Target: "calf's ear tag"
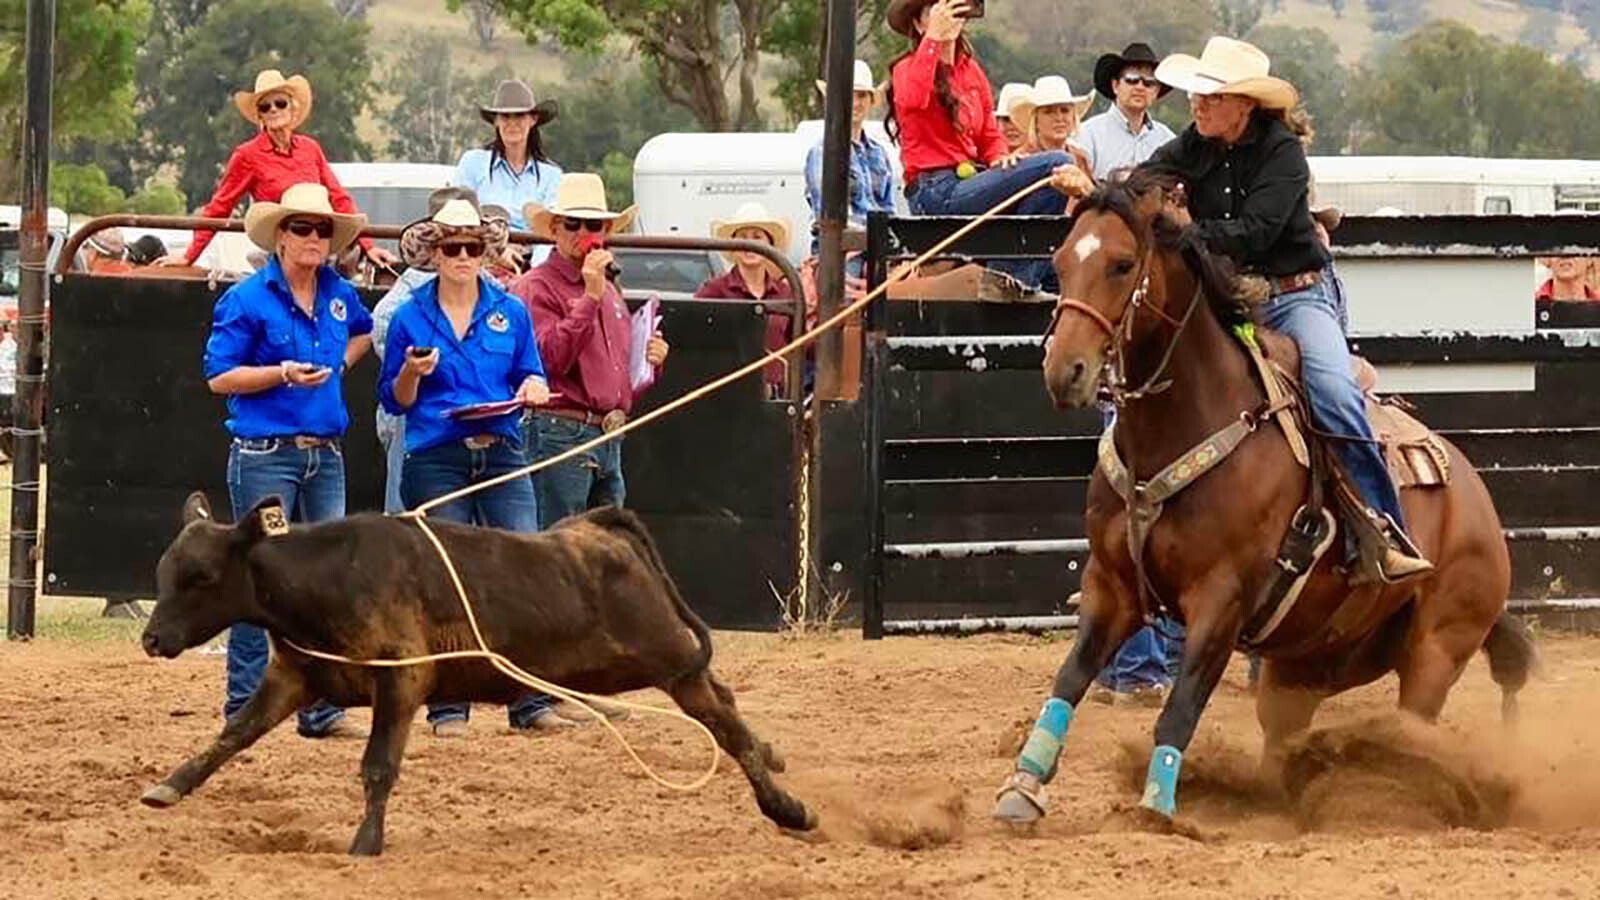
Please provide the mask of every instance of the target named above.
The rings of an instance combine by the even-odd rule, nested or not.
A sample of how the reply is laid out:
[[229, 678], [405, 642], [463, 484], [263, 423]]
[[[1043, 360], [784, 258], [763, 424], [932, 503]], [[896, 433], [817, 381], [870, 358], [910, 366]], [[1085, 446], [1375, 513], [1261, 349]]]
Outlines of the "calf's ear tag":
[[288, 534], [289, 526], [282, 507], [268, 507], [259, 511], [260, 522], [263, 532], [269, 536], [280, 536]]

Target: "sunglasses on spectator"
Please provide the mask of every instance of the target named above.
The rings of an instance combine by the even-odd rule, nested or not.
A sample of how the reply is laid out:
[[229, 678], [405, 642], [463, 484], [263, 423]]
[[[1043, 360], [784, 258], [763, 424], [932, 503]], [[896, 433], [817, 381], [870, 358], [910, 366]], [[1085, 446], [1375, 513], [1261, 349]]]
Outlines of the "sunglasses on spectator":
[[314, 234], [318, 237], [324, 239], [331, 239], [334, 231], [333, 222], [326, 220], [314, 220], [296, 219], [284, 223], [283, 228], [298, 238], [307, 238]]
[[1132, 86], [1141, 86], [1154, 88], [1159, 86], [1159, 81], [1152, 76], [1130, 75], [1124, 75], [1121, 79], [1123, 83]]
[[560, 223], [567, 232], [577, 232], [581, 230], [586, 230], [592, 233], [598, 233], [604, 230], [607, 224], [607, 220], [593, 219], [563, 218]]
[[257, 105], [258, 113], [264, 114], [273, 109], [283, 110], [289, 108], [290, 102], [288, 98], [279, 96], [275, 98], [262, 100]]
[[453, 257], [464, 256], [476, 259], [482, 257], [486, 250], [486, 245], [482, 242], [451, 242], [438, 245], [439, 252], [447, 258]]

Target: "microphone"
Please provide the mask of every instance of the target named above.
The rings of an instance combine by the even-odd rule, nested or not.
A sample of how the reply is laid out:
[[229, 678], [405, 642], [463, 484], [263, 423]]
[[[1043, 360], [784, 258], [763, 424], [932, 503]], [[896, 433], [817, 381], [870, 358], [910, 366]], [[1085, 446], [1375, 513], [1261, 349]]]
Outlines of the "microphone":
[[[605, 238], [596, 234], [587, 234], [582, 238], [581, 247], [585, 255], [595, 250], [605, 248]], [[621, 274], [623, 270], [613, 261], [606, 265], [606, 275], [609, 280], [615, 281]]]

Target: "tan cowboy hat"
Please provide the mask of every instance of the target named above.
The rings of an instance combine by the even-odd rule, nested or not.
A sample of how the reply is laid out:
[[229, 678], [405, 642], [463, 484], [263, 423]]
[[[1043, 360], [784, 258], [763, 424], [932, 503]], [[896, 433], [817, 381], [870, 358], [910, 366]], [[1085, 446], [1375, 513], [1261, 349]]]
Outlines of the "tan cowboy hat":
[[1029, 132], [1036, 110], [1040, 107], [1067, 105], [1075, 107], [1078, 118], [1093, 104], [1094, 94], [1090, 92], [1080, 95], [1073, 94], [1069, 82], [1062, 76], [1049, 75], [1039, 78], [1026, 94], [1014, 100], [1010, 108], [1013, 123], [1024, 132]]
[[[758, 229], [766, 232], [775, 248], [782, 252], [787, 252], [790, 236], [790, 226], [786, 220], [771, 215], [765, 206], [757, 202], [747, 202], [738, 207], [732, 217], [725, 221], [715, 221], [711, 223], [713, 237], [725, 240], [732, 239], [737, 231], [750, 228]], [[724, 256], [731, 261], [735, 253], [723, 250]]]
[[[852, 93], [860, 93], [864, 92], [874, 94], [875, 102], [878, 98], [880, 87], [874, 82], [869, 63], [859, 59], [854, 61], [852, 85]], [[827, 82], [821, 79], [814, 81], [818, 90], [825, 98], [827, 91]]]
[[1012, 115], [1012, 109], [1030, 95], [1032, 89], [1029, 84], [1017, 82], [1004, 84], [997, 98], [994, 114], [997, 119], [1005, 118], [1009, 119]]
[[440, 241], [454, 237], [478, 238], [485, 244], [486, 250], [483, 259], [487, 261], [499, 258], [507, 246], [510, 228], [506, 218], [481, 215], [475, 198], [457, 197], [445, 200], [429, 217], [411, 223], [402, 232], [399, 240], [400, 256], [410, 268], [431, 269], [434, 249]]
[[1199, 58], [1184, 54], [1174, 54], [1163, 59], [1156, 69], [1156, 78], [1163, 83], [1195, 95], [1230, 94], [1249, 97], [1268, 110], [1284, 110], [1293, 108], [1299, 100], [1297, 91], [1289, 82], [1269, 75], [1270, 61], [1265, 53], [1250, 43], [1216, 35], [1209, 40]]
[[548, 208], [534, 202], [527, 204], [523, 210], [531, 232], [547, 239], [554, 239], [553, 220], [557, 218], [594, 219], [613, 221], [613, 232], [626, 232], [637, 215], [637, 204], [618, 212], [611, 212], [607, 206], [604, 183], [599, 175], [591, 173], [567, 173], [562, 175], [558, 186], [556, 202]]
[[256, 77], [253, 91], [235, 92], [235, 102], [242, 116], [259, 127], [261, 123], [261, 116], [256, 106], [262, 97], [274, 93], [286, 94], [292, 101], [290, 129], [296, 129], [308, 119], [313, 105], [312, 89], [308, 81], [300, 74], [285, 79], [279, 70], [270, 69], [261, 71]]
[[559, 115], [559, 104], [553, 99], [536, 102], [534, 93], [524, 81], [512, 79], [499, 82], [490, 103], [480, 107], [480, 116], [489, 124], [495, 124], [496, 114], [532, 113], [537, 127], [553, 120]]
[[278, 228], [285, 219], [295, 216], [308, 216], [326, 218], [332, 221], [334, 228], [329, 250], [330, 255], [338, 255], [353, 242], [367, 222], [365, 214], [342, 214], [334, 211], [329, 200], [327, 188], [318, 183], [299, 183], [285, 190], [279, 202], [256, 202], [247, 210], [244, 221], [246, 233], [252, 243], [269, 253], [276, 252]]

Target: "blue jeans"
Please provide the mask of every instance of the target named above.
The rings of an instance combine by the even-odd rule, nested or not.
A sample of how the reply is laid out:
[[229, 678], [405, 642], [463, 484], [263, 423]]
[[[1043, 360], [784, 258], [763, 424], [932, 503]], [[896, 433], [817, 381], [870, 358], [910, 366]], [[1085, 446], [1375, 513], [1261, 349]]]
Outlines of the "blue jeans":
[[[964, 180], [951, 171], [919, 177], [915, 193], [907, 196], [911, 212], [918, 215], [956, 215], [975, 216], [983, 213], [1018, 191], [1047, 176], [1057, 167], [1073, 163], [1072, 157], [1059, 150], [1026, 157], [1010, 169], [992, 168]], [[1057, 279], [1050, 259], [1006, 261], [995, 264], [993, 268], [1007, 272], [1029, 287], [1055, 289]], [[1068, 198], [1057, 190], [1047, 187], [1034, 192], [1007, 210], [1006, 215], [1065, 215]]]
[[[277, 495], [293, 521], [310, 523], [340, 518], [345, 514], [346, 495], [343, 453], [337, 448], [298, 449], [291, 440], [235, 438], [230, 447], [226, 474], [233, 516], [236, 521], [266, 497]], [[249, 700], [262, 681], [270, 657], [267, 631], [255, 625], [239, 622], [231, 627], [227, 646], [225, 717], [231, 717]], [[298, 731], [305, 736], [320, 736], [327, 733], [346, 712], [322, 700], [298, 712]]]
[[[524, 467], [526, 463], [520, 448], [503, 439], [486, 449], [470, 449], [460, 442], [449, 442], [405, 456], [401, 479], [402, 496], [406, 508], [413, 509], [425, 502]], [[530, 480], [525, 476], [431, 509], [428, 516], [441, 520], [524, 533], [539, 531], [538, 508]], [[529, 692], [519, 697], [508, 706], [508, 720], [513, 729], [526, 728], [555, 702], [549, 695]], [[471, 703], [429, 704], [427, 719], [432, 724], [453, 720], [468, 720]]]
[[376, 412], [375, 429], [379, 441], [385, 452], [385, 480], [384, 513], [393, 514], [406, 510], [400, 489], [405, 453], [405, 417], [391, 415], [380, 407]]
[[[622, 443], [619, 438], [581, 455], [533, 474], [533, 481], [544, 523], [548, 526], [569, 516], [603, 506], [623, 506], [626, 489], [622, 468]], [[529, 460], [536, 461], [552, 456], [589, 441], [603, 434], [598, 427], [559, 417], [536, 414], [524, 424]]]
[[1317, 284], [1300, 291], [1280, 295], [1259, 308], [1261, 323], [1293, 338], [1300, 348], [1302, 377], [1314, 424], [1319, 430], [1355, 440], [1336, 439], [1329, 442], [1366, 505], [1390, 517], [1396, 527], [1405, 531], [1405, 521], [1398, 496], [1368, 420], [1365, 403], [1351, 370], [1352, 360], [1340, 321], [1334, 273], [1330, 266]]
[[1127, 692], [1139, 687], [1171, 685], [1181, 667], [1185, 635], [1184, 626], [1174, 621], [1162, 617], [1153, 625], [1143, 627], [1123, 644], [1110, 664], [1097, 677], [1098, 683], [1117, 692]]

